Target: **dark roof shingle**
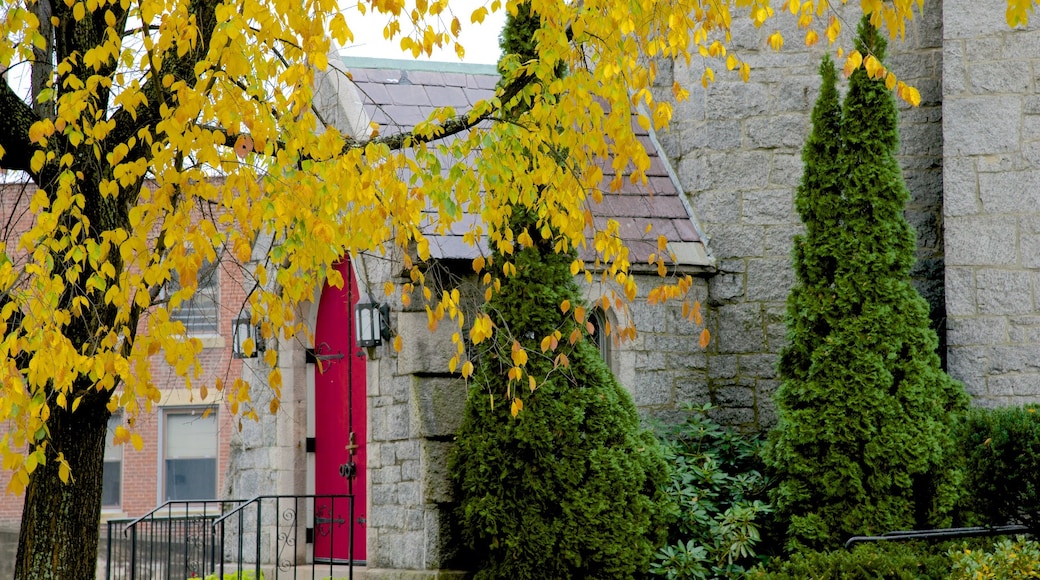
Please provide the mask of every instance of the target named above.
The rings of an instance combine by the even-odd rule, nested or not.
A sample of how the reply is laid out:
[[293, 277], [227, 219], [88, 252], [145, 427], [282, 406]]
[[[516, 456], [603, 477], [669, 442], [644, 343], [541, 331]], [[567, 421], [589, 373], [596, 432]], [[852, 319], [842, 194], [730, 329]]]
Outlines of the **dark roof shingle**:
[[[634, 122], [634, 127], [650, 158], [650, 168], [646, 171], [647, 181], [634, 183], [626, 175], [618, 192], [611, 192], [609, 185], [616, 175], [612, 168], [604, 167], [603, 203], [590, 203], [595, 225], [601, 228], [610, 217], [618, 222], [620, 234], [630, 252], [629, 260], [634, 264], [646, 263], [651, 254], [658, 253], [658, 236], [665, 236], [680, 266], [712, 267], [714, 260], [710, 258], [691, 209], [684, 200], [665, 158], [651, 134]], [[493, 66], [354, 58], [344, 58], [344, 64], [361, 94], [365, 109], [372, 121], [379, 124], [381, 133], [409, 128], [426, 119], [434, 107], [452, 106], [460, 113], [477, 102], [492, 97], [499, 77]], [[460, 227], [454, 227], [451, 234], [430, 236], [431, 252], [438, 258], [473, 258], [486, 249], [474, 248], [462, 242]], [[468, 215], [463, 218], [467, 228], [479, 217]], [[591, 259], [593, 254], [589, 251], [582, 258]], [[647, 225], [653, 226], [647, 234]]]

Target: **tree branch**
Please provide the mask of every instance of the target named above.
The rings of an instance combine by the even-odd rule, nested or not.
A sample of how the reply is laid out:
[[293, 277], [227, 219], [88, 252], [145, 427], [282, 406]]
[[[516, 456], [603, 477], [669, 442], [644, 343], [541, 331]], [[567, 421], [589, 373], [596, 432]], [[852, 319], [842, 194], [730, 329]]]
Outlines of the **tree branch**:
[[0, 168], [15, 171], [24, 171], [31, 174], [30, 163], [33, 155], [40, 147], [29, 140], [29, 128], [40, 119], [36, 112], [18, 96], [4, 79], [0, 84], [0, 111], [4, 112], [0, 116], [0, 145], [6, 153], [0, 158]]

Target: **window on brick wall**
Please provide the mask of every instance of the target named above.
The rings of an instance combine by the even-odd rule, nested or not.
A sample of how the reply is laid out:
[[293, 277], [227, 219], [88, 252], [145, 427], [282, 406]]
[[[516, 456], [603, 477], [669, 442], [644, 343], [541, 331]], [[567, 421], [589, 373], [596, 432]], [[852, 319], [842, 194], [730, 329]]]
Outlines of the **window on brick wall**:
[[103, 485], [102, 508], [117, 508], [121, 507], [122, 487], [122, 470], [123, 446], [114, 444], [115, 431], [122, 418], [121, 414], [115, 413], [109, 418], [105, 444], [103, 470]]
[[165, 500], [186, 500], [215, 499], [217, 486], [217, 454], [218, 444], [216, 410], [203, 408], [169, 409], [164, 412], [163, 476]]
[[[219, 333], [219, 263], [204, 262], [198, 272], [198, 285], [195, 293], [191, 299], [183, 303], [175, 310], [171, 312], [171, 318], [183, 322], [187, 335], [214, 335]], [[175, 273], [170, 283], [170, 292], [174, 291], [180, 287], [180, 283]]]

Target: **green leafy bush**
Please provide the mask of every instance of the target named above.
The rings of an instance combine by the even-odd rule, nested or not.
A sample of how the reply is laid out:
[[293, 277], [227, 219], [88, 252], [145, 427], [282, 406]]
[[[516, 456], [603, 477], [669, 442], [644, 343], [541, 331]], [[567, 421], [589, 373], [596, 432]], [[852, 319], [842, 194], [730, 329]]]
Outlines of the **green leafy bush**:
[[[521, 346], [531, 353], [540, 353], [539, 340], [560, 330], [565, 338], [577, 327], [573, 315], [561, 313], [560, 303], [580, 304], [580, 293], [569, 272], [570, 256], [553, 253], [550, 240], [543, 240], [512, 255], [517, 275], [502, 278], [502, 286], [485, 310], [500, 331], [479, 345], [481, 350], [449, 468], [460, 504], [457, 514], [466, 547], [472, 552], [466, 560], [476, 568], [476, 577], [518, 580], [553, 578], [628, 578], [645, 572], [666, 531], [667, 497], [664, 492], [668, 471], [657, 437], [643, 428], [630, 396], [609, 371], [597, 348], [586, 338], [571, 344], [564, 338], [552, 356], [532, 355], [524, 366], [525, 375], [536, 378], [537, 389], [528, 390], [526, 377], [519, 392], [516, 382], [504, 375], [513, 367], [512, 352]], [[567, 366], [556, 364], [562, 354], [569, 362]], [[522, 396], [522, 410], [513, 414]], [[507, 262], [496, 256], [495, 265]]]
[[950, 569], [950, 557], [925, 543], [909, 543], [879, 543], [858, 545], [852, 550], [840, 549], [826, 552], [810, 551], [796, 553], [783, 560], [776, 559], [751, 571], [746, 577], [752, 580], [876, 580], [946, 580]]
[[1036, 405], [1022, 407], [1008, 407], [991, 409], [973, 408], [965, 415], [956, 427], [957, 443], [963, 462], [966, 495], [962, 498], [959, 517], [964, 524], [993, 525], [1020, 523], [1036, 526], [1040, 524], [1040, 413]]
[[1032, 578], [1040, 578], [1040, 543], [1021, 539], [1014, 541], [1006, 539], [1000, 540], [991, 550], [981, 550], [964, 547], [948, 552], [952, 562], [951, 580], [1012, 580]]
[[730, 429], [723, 428], [708, 418], [709, 404], [699, 407], [687, 406], [688, 413], [686, 422], [661, 431], [666, 458], [672, 469], [671, 479], [666, 489], [677, 510], [669, 536], [669, 544], [658, 551], [650, 572], [671, 579], [696, 579], [740, 576], [754, 560], [760, 538], [761, 518], [771, 510], [768, 504], [759, 499], [765, 496], [766, 481], [758, 454], [761, 444], [757, 438], [744, 436]]

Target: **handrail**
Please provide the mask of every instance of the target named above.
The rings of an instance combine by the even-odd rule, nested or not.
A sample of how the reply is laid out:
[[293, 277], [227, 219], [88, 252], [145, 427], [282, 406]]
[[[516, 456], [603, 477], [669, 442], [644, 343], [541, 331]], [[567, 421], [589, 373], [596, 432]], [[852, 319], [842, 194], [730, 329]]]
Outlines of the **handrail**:
[[[310, 568], [309, 575], [314, 579], [320, 566], [328, 565], [328, 575], [334, 578], [333, 566], [347, 565], [347, 578], [353, 579], [354, 551], [354, 494], [281, 495], [259, 495], [249, 499], [173, 500], [165, 502], [140, 517], [108, 521], [105, 575], [106, 580], [134, 580], [142, 578], [169, 580], [194, 575], [216, 574], [218, 578], [249, 571], [259, 579], [266, 573], [273, 580], [286, 576], [297, 578], [296, 568], [302, 565]], [[335, 542], [341, 548], [349, 548], [346, 562], [331, 556], [335, 529], [342, 526], [346, 544]], [[313, 544], [319, 535], [329, 551], [328, 562], [314, 560]], [[123, 535], [116, 532], [117, 527], [123, 527]]]
[[321, 499], [330, 499], [353, 498], [353, 494], [309, 494], [295, 495], [282, 494], [278, 495], [264, 495], [256, 496], [248, 500], [240, 500], [244, 502], [212, 522], [211, 526], [215, 529], [218, 524], [223, 524], [226, 519], [235, 514], [243, 510], [250, 505], [265, 500], [273, 499], [274, 500], [290, 499], [294, 500]]
[[[194, 504], [203, 504], [203, 506], [212, 503], [216, 503], [220, 504], [227, 503], [241, 503], [247, 500], [235, 499], [212, 499], [208, 500], [169, 500], [151, 510], [147, 513], [135, 519], [129, 521], [122, 532], [125, 537], [128, 531], [142, 521], [150, 517], [159, 512], [166, 507], [181, 504], [186, 507], [185, 516], [188, 517], [196, 514], [191, 514], [187, 512], [187, 506]], [[205, 506], [204, 509], [204, 514], [205, 516]]]
[[942, 539], [948, 539], [966, 537], [982, 537], [1017, 534], [1036, 534], [1040, 530], [1024, 525], [1011, 524], [999, 526], [984, 526], [953, 528], [946, 528], [927, 530], [904, 530], [887, 532], [879, 536], [853, 536], [846, 541], [844, 548], [849, 549], [857, 543], [889, 541]]

